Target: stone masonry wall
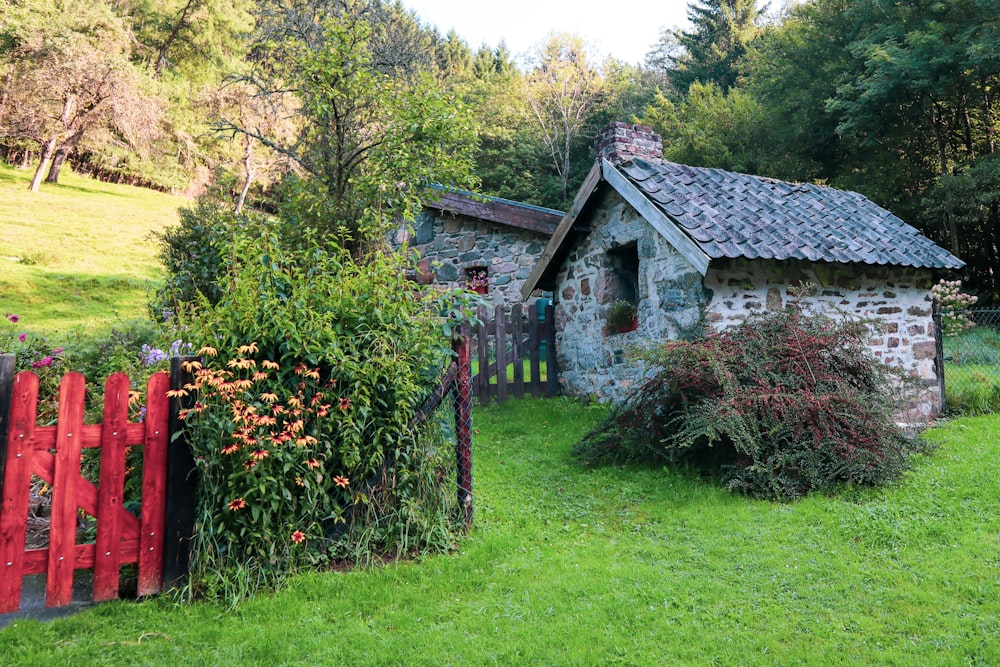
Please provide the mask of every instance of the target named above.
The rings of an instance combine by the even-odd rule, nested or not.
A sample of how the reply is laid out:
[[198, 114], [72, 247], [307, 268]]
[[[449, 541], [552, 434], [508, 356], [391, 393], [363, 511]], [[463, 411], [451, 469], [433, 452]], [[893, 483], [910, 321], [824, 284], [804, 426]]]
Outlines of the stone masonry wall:
[[[781, 308], [794, 298], [805, 312], [820, 312], [833, 316], [842, 313], [883, 321], [886, 330], [869, 340], [875, 355], [887, 363], [900, 366], [922, 381], [925, 391], [911, 402], [901, 420], [916, 423], [925, 422], [940, 411], [941, 399], [935, 366], [936, 348], [930, 293], [933, 280], [930, 270], [896, 267], [739, 259], [712, 265], [703, 283], [714, 294], [706, 313], [707, 319], [717, 329], [742, 321], [748, 313], [756, 310]], [[817, 287], [815, 296], [799, 298], [787, 291], [807, 282]]]
[[397, 232], [394, 241], [398, 244], [408, 240], [421, 256], [418, 281], [450, 288], [466, 287], [471, 269], [486, 269], [490, 288], [486, 297], [494, 306], [501, 305], [509, 306], [522, 301], [520, 288], [549, 239], [543, 234], [461, 215], [425, 210], [418, 218], [411, 233], [402, 229]]
[[[888, 363], [901, 365], [924, 382], [925, 391], [911, 402], [901, 420], [920, 424], [939, 412], [941, 402], [935, 370], [935, 343], [929, 291], [933, 279], [929, 271], [896, 267], [850, 266], [819, 263], [737, 259], [714, 263], [704, 278], [614, 191], [602, 195], [591, 221], [592, 231], [575, 246], [557, 275], [556, 304], [557, 348], [563, 393], [618, 403], [650, 370], [628, 356], [629, 349], [654, 345], [658, 341], [697, 337], [705, 321], [717, 328], [734, 325], [753, 311], [782, 307], [795, 297], [787, 291], [807, 282], [819, 286], [816, 295], [798, 300], [807, 312], [845, 313], [884, 321], [886, 331], [870, 341], [875, 355]], [[638, 329], [621, 335], [607, 330], [606, 313], [619, 293], [615, 263], [608, 251], [635, 243], [638, 257]]]
[[[593, 397], [601, 401], [620, 401], [647, 371], [639, 362], [629, 359], [627, 353], [631, 347], [649, 345], [656, 341], [689, 336], [700, 330], [701, 313], [707, 300], [698, 272], [614, 191], [602, 195], [591, 223], [592, 231], [574, 248], [558, 274], [554, 295], [560, 380], [564, 392], [572, 395]], [[620, 334], [607, 330], [606, 316], [611, 304], [620, 297], [620, 279], [608, 250], [636, 244], [638, 259], [638, 329]]]

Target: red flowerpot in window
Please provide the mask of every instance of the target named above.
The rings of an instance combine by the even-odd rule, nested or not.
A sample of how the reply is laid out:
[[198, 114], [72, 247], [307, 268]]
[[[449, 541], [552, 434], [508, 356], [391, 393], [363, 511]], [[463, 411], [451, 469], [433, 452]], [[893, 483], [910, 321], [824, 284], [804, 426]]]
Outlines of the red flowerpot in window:
[[488, 286], [484, 285], [480, 286], [473, 287], [473, 291], [477, 293], [477, 294], [484, 295], [488, 293]]
[[634, 315], [630, 323], [629, 324], [616, 327], [616, 333], [624, 333], [636, 330], [638, 327], [638, 315]]

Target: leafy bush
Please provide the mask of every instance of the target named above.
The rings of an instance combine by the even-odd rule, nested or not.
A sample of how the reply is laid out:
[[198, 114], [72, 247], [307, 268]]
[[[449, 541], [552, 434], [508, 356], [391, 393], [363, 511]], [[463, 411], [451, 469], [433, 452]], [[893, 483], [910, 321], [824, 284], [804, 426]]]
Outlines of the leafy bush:
[[948, 281], [942, 278], [937, 284], [932, 287], [932, 295], [939, 303], [942, 326], [945, 336], [954, 336], [976, 327], [969, 310], [979, 301], [977, 296], [961, 293], [961, 280]]
[[248, 229], [265, 226], [264, 218], [250, 211], [237, 216], [217, 188], [199, 197], [192, 206], [179, 209], [180, 223], [154, 235], [160, 246], [160, 259], [166, 271], [165, 285], [155, 295], [151, 308], [156, 318], [173, 313], [180, 304], [190, 303], [203, 296], [211, 304], [218, 302], [222, 295], [220, 284], [223, 280], [228, 262], [224, 252], [234, 237]]
[[39, 379], [38, 410], [38, 421], [42, 424], [54, 423], [58, 415], [58, 396], [60, 380], [64, 371], [63, 357], [64, 349], [60, 347], [53, 347], [45, 337], [21, 330], [20, 317], [17, 313], [4, 313], [3, 329], [0, 333], [0, 354], [15, 354], [15, 373], [28, 370], [35, 373]]
[[892, 479], [904, 469], [909, 454], [922, 445], [896, 428], [893, 418], [906, 380], [901, 371], [877, 361], [868, 346], [869, 326], [861, 321], [804, 315], [794, 308], [753, 315], [737, 327], [710, 333], [696, 342], [668, 342], [644, 357], [659, 370], [575, 448], [579, 457], [589, 463], [651, 458], [675, 464], [690, 463], [720, 472], [729, 489], [764, 498], [791, 498], [841, 482], [874, 485]]
[[185, 416], [200, 472], [199, 508], [192, 553], [191, 594], [239, 598], [260, 586], [278, 583], [286, 573], [303, 566], [318, 566], [339, 559], [359, 561], [452, 546], [459, 516], [443, 433], [410, 427], [416, 411], [433, 387], [450, 354], [449, 342], [433, 317], [440, 305], [417, 294], [405, 280], [404, 256], [372, 256], [362, 266], [345, 254], [315, 250], [306, 256], [285, 252], [273, 238], [236, 240], [231, 275], [216, 306], [203, 299], [198, 308], [178, 315], [186, 338], [197, 343], [206, 360], [187, 389], [194, 402]]

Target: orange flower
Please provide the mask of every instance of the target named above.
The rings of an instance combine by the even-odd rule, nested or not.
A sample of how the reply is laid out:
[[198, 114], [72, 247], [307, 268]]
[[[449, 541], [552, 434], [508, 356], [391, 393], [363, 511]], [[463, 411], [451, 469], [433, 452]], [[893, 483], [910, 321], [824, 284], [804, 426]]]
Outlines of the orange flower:
[[202, 368], [201, 362], [196, 360], [189, 360], [181, 363], [181, 367], [185, 372], [192, 373]]
[[218, 353], [216, 349], [210, 346], [204, 346], [199, 349], [198, 354], [201, 356], [215, 357]]
[[253, 470], [257, 466], [257, 461], [249, 459], [245, 461], [244, 460], [243, 465], [246, 471], [249, 472]]
[[278, 400], [278, 396], [272, 392], [265, 392], [260, 395], [260, 400], [269, 403], [274, 403]]
[[351, 402], [349, 398], [343, 398], [343, 397], [339, 399], [339, 405], [341, 410], [345, 411], [349, 409]]
[[304, 488], [305, 484], [301, 476], [296, 476], [295, 481], [296, 485], [297, 485]]
[[225, 446], [221, 450], [223, 454], [228, 455], [232, 454], [236, 452], [240, 449], [240, 444], [232, 443]]
[[269, 456], [269, 451], [265, 449], [257, 449], [250, 453], [251, 460], [259, 461]]
[[247, 504], [244, 498], [240, 497], [232, 500], [228, 504], [228, 509], [232, 511], [237, 511], [246, 508]]
[[189, 392], [183, 389], [177, 389], [175, 390], [168, 390], [166, 393], [167, 396], [171, 398], [179, 398], [188, 396]]
[[267, 369], [279, 370], [280, 367], [278, 363], [269, 360], [265, 360], [261, 362], [261, 367]]
[[291, 539], [295, 544], [299, 544], [303, 542], [306, 538], [306, 536], [303, 532], [296, 530], [291, 535]]
[[266, 379], [268, 377], [267, 374], [261, 371], [258, 371], [254, 373], [252, 377], [253, 381], [258, 381]]
[[306, 435], [296, 439], [296, 446], [303, 447], [309, 445], [314, 445], [318, 443], [317, 439], [310, 435]]
[[259, 349], [255, 341], [247, 345], [240, 346], [236, 349], [238, 353], [243, 355], [250, 354], [255, 354], [259, 352]]
[[338, 486], [342, 488], [346, 488], [349, 484], [349, 479], [345, 477], [341, 476], [334, 476], [333, 482]]
[[305, 465], [310, 469], [314, 469], [320, 467], [320, 463], [317, 459], [313, 458], [305, 461]]
[[319, 380], [320, 374], [317, 369], [312, 369], [305, 372], [304, 375], [309, 378], [316, 380]]

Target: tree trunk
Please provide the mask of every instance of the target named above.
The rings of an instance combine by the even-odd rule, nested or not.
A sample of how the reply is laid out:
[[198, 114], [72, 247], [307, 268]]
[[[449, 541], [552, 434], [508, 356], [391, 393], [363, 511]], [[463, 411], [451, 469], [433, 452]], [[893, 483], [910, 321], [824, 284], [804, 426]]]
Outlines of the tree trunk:
[[252, 155], [252, 139], [248, 136], [244, 135], [244, 144], [243, 163], [245, 175], [245, 179], [243, 187], [239, 196], [235, 212], [237, 216], [240, 214], [244, 206], [247, 194], [254, 178], [254, 172], [251, 161]]
[[52, 137], [43, 145], [40, 160], [29, 188], [33, 192], [38, 192], [42, 179], [50, 163], [56, 147], [57, 137]]
[[52, 162], [45, 180], [48, 183], [58, 183], [59, 174], [62, 166], [69, 154], [75, 147], [83, 133], [81, 131], [73, 134], [64, 142], [59, 147], [55, 152]]

